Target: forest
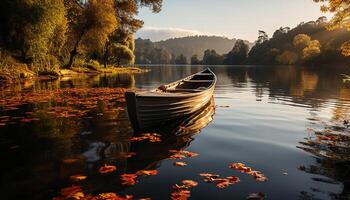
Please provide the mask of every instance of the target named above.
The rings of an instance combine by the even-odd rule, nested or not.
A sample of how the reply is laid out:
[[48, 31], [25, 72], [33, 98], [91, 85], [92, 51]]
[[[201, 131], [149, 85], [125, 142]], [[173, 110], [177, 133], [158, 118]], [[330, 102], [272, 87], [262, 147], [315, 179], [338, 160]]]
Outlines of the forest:
[[[136, 63], [145, 64], [193, 64], [220, 65], [255, 64], [259, 65], [272, 64], [283, 64], [287, 65], [300, 64], [318, 64], [341, 63], [350, 63], [350, 58], [342, 54], [342, 48], [343, 44], [350, 40], [350, 33], [344, 28], [329, 30], [331, 23], [326, 17], [319, 17], [316, 21], [302, 22], [294, 28], [286, 27], [281, 27], [274, 32], [271, 38], [263, 31], [258, 31], [259, 35], [254, 44], [242, 40], [236, 39], [226, 42], [224, 47], [219, 41], [231, 40], [224, 38], [216, 37], [216, 40], [211, 43], [207, 43], [209, 36], [179, 38], [158, 42], [153, 42], [149, 40], [137, 39], [135, 52], [136, 58]], [[208, 44], [199, 46], [195, 43]], [[227, 47], [228, 43], [232, 47]], [[176, 41], [176, 46], [173, 42]]]
[[14, 69], [19, 66], [33, 71], [37, 73], [55, 71], [59, 69], [71, 69], [77, 66], [101, 67], [100, 64], [106, 67], [110, 65], [130, 64], [134, 64], [134, 51], [135, 47], [134, 38], [134, 33], [143, 26], [143, 21], [135, 17], [141, 7], [149, 7], [154, 14], [161, 10], [162, 0], [44, 0], [3, 0], [0, 5], [0, 64], [2, 71]]

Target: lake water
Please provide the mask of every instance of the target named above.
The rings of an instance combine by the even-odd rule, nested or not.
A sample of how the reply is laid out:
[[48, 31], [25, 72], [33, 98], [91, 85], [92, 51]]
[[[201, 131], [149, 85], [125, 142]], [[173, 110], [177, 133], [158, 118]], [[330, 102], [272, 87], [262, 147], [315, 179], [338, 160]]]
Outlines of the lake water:
[[[97, 195], [101, 193], [112, 192], [122, 195], [129, 194], [136, 198], [169, 199], [173, 184], [180, 184], [182, 180], [190, 179], [199, 183], [197, 187], [190, 189], [192, 199], [245, 199], [252, 193], [262, 192], [266, 199], [346, 199], [350, 197], [350, 130], [343, 121], [350, 118], [350, 82], [343, 82], [341, 74], [350, 74], [350, 68], [274, 66], [217, 66], [210, 68], [217, 74], [218, 80], [214, 97], [215, 113], [213, 109], [203, 110], [204, 114], [195, 116], [184, 136], [163, 135], [160, 142], [152, 142], [146, 141], [132, 142], [133, 132], [128, 119], [120, 88], [149, 89], [184, 77], [201, 70], [205, 66], [143, 66], [151, 71], [146, 73], [133, 75], [107, 75], [89, 76], [51, 81], [45, 80], [27, 83], [2, 90], [0, 94], [0, 119], [1, 199], [49, 199], [60, 195], [60, 189], [79, 184], [85, 194]], [[205, 183], [199, 173], [209, 173], [218, 174], [222, 177], [239, 176], [240, 182], [225, 188], [218, 188], [212, 183]], [[156, 176], [139, 176], [137, 185], [127, 186], [121, 184], [120, 175], [124, 173], [133, 173], [144, 169], [159, 171]], [[265, 182], [256, 181], [252, 176], [227, 167], [232, 163], [240, 162], [261, 172], [269, 179]], [[190, 151], [200, 154], [195, 157], [178, 160], [168, 159], [173, 149]], [[98, 169], [105, 164], [118, 166], [116, 172], [108, 174], [99, 174]], [[82, 174], [88, 178], [79, 182], [70, 180], [70, 175]], [[341, 139], [328, 140], [321, 136], [329, 134], [344, 135]], [[174, 166], [175, 161], [184, 161], [188, 165], [183, 167]], [[137, 154], [128, 156], [130, 152]], [[182, 131], [173, 127], [178, 132]]]

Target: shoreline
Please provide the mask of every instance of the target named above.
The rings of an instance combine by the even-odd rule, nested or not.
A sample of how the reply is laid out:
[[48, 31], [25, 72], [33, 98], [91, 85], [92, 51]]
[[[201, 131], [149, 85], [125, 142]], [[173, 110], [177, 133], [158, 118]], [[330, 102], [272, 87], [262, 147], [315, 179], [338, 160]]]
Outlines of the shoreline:
[[23, 82], [27, 80], [31, 80], [35, 79], [42, 80], [53, 80], [57, 79], [61, 77], [71, 77], [83, 75], [87, 75], [110, 74], [136, 74], [148, 72], [148, 70], [144, 70], [140, 68], [136, 67], [114, 67], [103, 68], [75, 67], [71, 69], [62, 69], [55, 71], [43, 71], [35, 72], [31, 70], [25, 65], [22, 65], [11, 68], [12, 69], [5, 68], [0, 67], [0, 87], [6, 86], [10, 84], [15, 84]]

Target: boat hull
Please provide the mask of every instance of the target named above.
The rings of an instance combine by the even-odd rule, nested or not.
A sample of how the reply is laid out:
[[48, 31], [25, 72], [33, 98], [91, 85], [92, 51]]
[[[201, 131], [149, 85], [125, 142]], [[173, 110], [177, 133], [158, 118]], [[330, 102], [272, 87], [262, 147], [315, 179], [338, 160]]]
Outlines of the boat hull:
[[129, 117], [132, 124], [133, 128], [136, 132], [147, 130], [159, 126], [163, 125], [165, 123], [190, 114], [194, 113], [204, 107], [211, 99], [213, 95], [214, 91], [215, 83], [212, 87], [208, 88], [202, 92], [193, 93], [178, 95], [169, 95], [171, 96], [163, 95], [139, 95], [134, 92], [126, 92], [125, 94], [127, 105]]

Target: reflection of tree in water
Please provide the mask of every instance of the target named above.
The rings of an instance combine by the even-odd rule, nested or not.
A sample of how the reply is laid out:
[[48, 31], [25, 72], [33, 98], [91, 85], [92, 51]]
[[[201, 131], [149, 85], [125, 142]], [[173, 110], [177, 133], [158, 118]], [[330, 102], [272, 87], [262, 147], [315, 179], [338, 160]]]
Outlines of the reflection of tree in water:
[[[314, 165], [304, 166], [300, 166], [300, 170], [310, 174], [326, 176], [328, 178], [313, 178], [314, 181], [317, 181], [332, 184], [343, 184], [343, 188], [342, 192], [338, 194], [328, 193], [330, 198], [337, 199], [350, 199], [350, 128], [349, 124], [350, 114], [350, 107], [345, 105], [349, 105], [350, 97], [350, 89], [342, 88], [339, 93], [338, 99], [333, 112], [333, 117], [329, 123], [329, 124], [324, 123], [324, 128], [321, 130], [308, 129], [311, 133], [309, 137], [304, 139], [306, 140], [300, 143], [299, 148], [310, 153], [315, 156], [316, 162]], [[319, 189], [311, 188], [311, 193], [303, 191], [300, 196], [301, 199], [313, 199], [316, 193], [326, 193], [326, 191], [322, 191]]]

